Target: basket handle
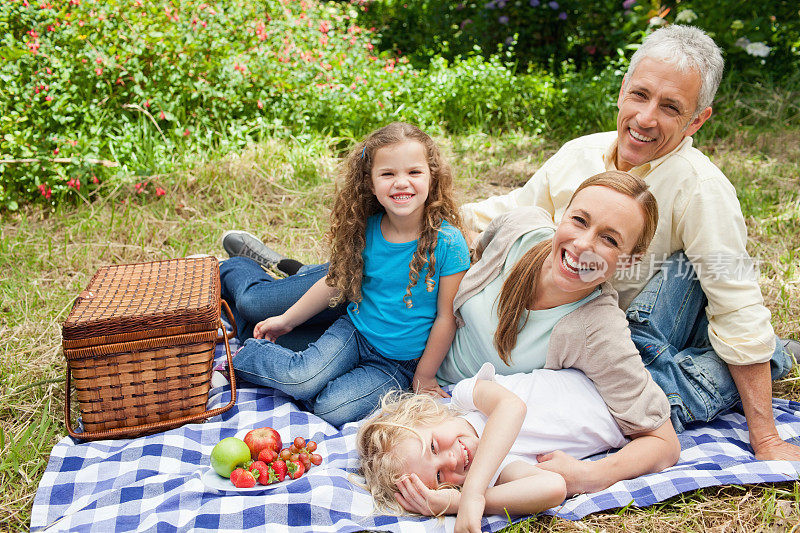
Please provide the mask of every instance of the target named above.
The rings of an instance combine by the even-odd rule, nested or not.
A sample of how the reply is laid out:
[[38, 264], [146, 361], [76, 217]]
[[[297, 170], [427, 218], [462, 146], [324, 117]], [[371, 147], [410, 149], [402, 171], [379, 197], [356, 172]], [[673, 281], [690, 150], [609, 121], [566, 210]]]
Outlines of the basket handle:
[[222, 341], [222, 336], [227, 336], [227, 339], [231, 339], [236, 336], [237, 328], [235, 319], [227, 302], [223, 299], [221, 299], [221, 304], [232, 326], [232, 331], [228, 332], [224, 330], [224, 325], [223, 328], [224, 334], [217, 337], [216, 342], [218, 343]]
[[[154, 423], [143, 424], [134, 428], [121, 428], [91, 432], [79, 433], [75, 432], [71, 424], [71, 386], [71, 375], [69, 363], [66, 370], [65, 423], [68, 432], [71, 437], [82, 440], [91, 440], [110, 439], [124, 437], [133, 438], [132, 430], [141, 435], [164, 429], [171, 429], [188, 423], [206, 419], [222, 413], [232, 408], [236, 401], [236, 380], [232, 365], [232, 356], [227, 335], [223, 335], [226, 351], [229, 379], [231, 390], [231, 399], [227, 405], [200, 413]], [[226, 310], [232, 320], [229, 307], [225, 304]], [[219, 326], [222, 327], [221, 319]]]

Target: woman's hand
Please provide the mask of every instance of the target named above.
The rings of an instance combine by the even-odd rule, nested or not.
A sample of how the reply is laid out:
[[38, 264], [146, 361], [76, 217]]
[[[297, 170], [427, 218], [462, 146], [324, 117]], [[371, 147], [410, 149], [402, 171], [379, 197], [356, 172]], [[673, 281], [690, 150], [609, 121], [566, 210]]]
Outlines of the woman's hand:
[[593, 486], [591, 471], [591, 461], [581, 461], [569, 455], [562, 451], [559, 450], [545, 454], [541, 454], [536, 457], [539, 462], [538, 467], [550, 471], [560, 474], [566, 482], [567, 497], [571, 497], [575, 495], [589, 492], [593, 492], [600, 489]]
[[256, 324], [253, 333], [254, 338], [259, 339], [265, 339], [274, 342], [279, 337], [293, 330], [293, 326], [288, 321], [283, 314], [277, 316], [271, 317]]
[[481, 533], [481, 522], [485, 508], [485, 499], [484, 494], [461, 494], [454, 532], [457, 533], [465, 532], [470, 533]]
[[412, 380], [412, 388], [415, 393], [426, 393], [437, 397], [448, 398], [449, 396], [439, 385], [435, 377], [420, 373], [418, 368]]
[[445, 514], [454, 514], [459, 510], [460, 492], [456, 489], [443, 489], [433, 490], [426, 487], [416, 474], [410, 474], [399, 481], [397, 485], [399, 492], [395, 493], [395, 497], [402, 507], [408, 511], [426, 516], [439, 516]]

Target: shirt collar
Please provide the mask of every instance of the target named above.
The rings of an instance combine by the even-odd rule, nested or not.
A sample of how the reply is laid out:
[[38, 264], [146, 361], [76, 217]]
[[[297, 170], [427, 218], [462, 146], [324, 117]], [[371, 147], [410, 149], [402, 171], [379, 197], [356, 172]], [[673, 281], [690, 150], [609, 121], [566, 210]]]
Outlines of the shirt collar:
[[[669, 157], [685, 148], [690, 148], [692, 145], [692, 136], [687, 136], [672, 151], [665, 155], [639, 166], [631, 168], [628, 172], [633, 175], [642, 178], [646, 176], [656, 168]], [[618, 138], [616, 137], [603, 155], [603, 159], [606, 170], [617, 170], [616, 165], [616, 160], [618, 145]]]

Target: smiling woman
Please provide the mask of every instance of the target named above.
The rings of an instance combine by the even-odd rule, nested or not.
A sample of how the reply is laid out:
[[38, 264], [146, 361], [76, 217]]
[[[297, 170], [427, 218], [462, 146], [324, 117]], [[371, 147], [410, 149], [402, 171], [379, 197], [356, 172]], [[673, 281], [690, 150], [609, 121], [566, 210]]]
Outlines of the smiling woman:
[[[576, 190], [557, 228], [553, 228], [549, 214], [539, 208], [521, 208], [494, 219], [481, 237], [477, 250], [480, 257], [463, 279], [453, 305], [462, 324], [436, 376], [443, 382], [452, 383], [475, 376], [487, 361], [501, 374], [506, 375], [542, 369], [574, 368], [582, 371], [593, 382], [622, 434], [632, 438], [647, 437], [652, 444], [675, 441], [667, 398], [646, 370], [630, 337], [624, 313], [619, 309], [617, 295], [607, 280], [618, 270], [630, 267], [645, 251], [656, 230], [658, 211], [654, 198], [642, 180], [622, 171], [608, 171], [589, 178]], [[574, 464], [575, 459], [564, 453], [549, 454], [540, 465], [565, 475], [568, 494], [599, 490], [632, 473], [600, 462]], [[654, 470], [660, 447], [637, 446], [621, 455], [636, 464], [638, 474]]]
[[[456, 311], [465, 324], [459, 330], [437, 376], [443, 381], [452, 383], [475, 375], [485, 361], [492, 362], [501, 374], [530, 371], [536, 368], [558, 368], [553, 351], [553, 337], [558, 338], [576, 325], [575, 317], [587, 314], [584, 308], [604, 311], [607, 302], [616, 305], [616, 293], [606, 282], [620, 269], [629, 268], [646, 249], [655, 232], [657, 221], [657, 205], [643, 181], [624, 172], [610, 171], [589, 178], [576, 191], [558, 227], [554, 229], [549, 215], [540, 209], [524, 208], [496, 218], [482, 235], [477, 251], [482, 257], [469, 271], [462, 282], [455, 300]], [[612, 311], [619, 320], [620, 331], [610, 331], [611, 336], [628, 331], [622, 311]], [[620, 346], [622, 353], [636, 354], [633, 344]]]

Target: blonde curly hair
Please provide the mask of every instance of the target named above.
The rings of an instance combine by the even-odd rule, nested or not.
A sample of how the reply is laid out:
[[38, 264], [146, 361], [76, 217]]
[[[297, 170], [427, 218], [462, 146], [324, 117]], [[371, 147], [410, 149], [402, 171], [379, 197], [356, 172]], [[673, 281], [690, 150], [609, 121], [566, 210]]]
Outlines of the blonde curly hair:
[[339, 290], [339, 296], [331, 301], [331, 306], [343, 301], [361, 302], [361, 285], [364, 267], [362, 253], [366, 244], [366, 229], [367, 219], [374, 214], [385, 211], [373, 193], [371, 171], [376, 150], [405, 141], [417, 141], [424, 147], [431, 176], [429, 191], [425, 204], [422, 225], [416, 250], [410, 263], [409, 281], [403, 300], [409, 308], [412, 304], [411, 289], [417, 284], [420, 272], [427, 266], [428, 270], [425, 280], [427, 291], [433, 291], [436, 266], [435, 250], [439, 231], [444, 220], [462, 231], [462, 225], [453, 193], [453, 181], [451, 169], [431, 137], [415, 126], [407, 123], [395, 122], [373, 132], [354, 147], [341, 166], [336, 198], [330, 219], [330, 229], [327, 234], [331, 249], [329, 270], [326, 279], [326, 284]]
[[419, 438], [422, 447], [422, 438], [416, 428], [437, 425], [454, 417], [458, 414], [430, 395], [405, 392], [395, 390], [388, 393], [383, 397], [375, 415], [365, 420], [359, 429], [356, 440], [360, 463], [360, 472], [364, 476], [367, 490], [372, 494], [377, 508], [403, 513], [405, 511], [394, 498], [398, 483], [405, 474], [406, 463], [397, 450], [400, 442], [411, 437]]

